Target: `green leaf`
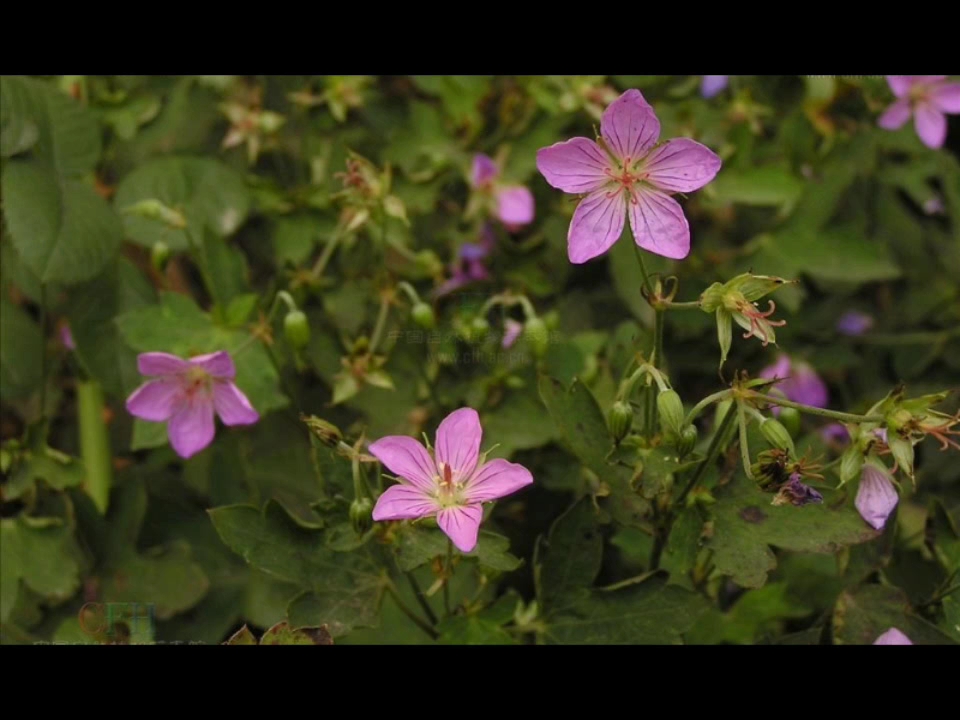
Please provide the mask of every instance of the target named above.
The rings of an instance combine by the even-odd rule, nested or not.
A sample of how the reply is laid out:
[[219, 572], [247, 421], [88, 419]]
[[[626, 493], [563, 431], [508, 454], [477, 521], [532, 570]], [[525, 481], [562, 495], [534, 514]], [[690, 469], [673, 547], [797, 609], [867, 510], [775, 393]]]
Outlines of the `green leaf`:
[[786, 169], [772, 166], [737, 169], [726, 169], [709, 185], [718, 201], [760, 206], [778, 206], [788, 209], [795, 204], [804, 188], [804, 182]]
[[832, 503], [835, 493], [824, 491], [824, 503], [795, 507], [791, 505], [773, 506], [771, 502], [773, 496], [761, 491], [739, 472], [729, 484], [714, 491], [717, 503], [709, 508], [713, 521], [713, 532], [707, 546], [714, 551], [713, 560], [717, 571], [731, 576], [734, 581], [743, 587], [758, 588], [765, 583], [767, 573], [776, 568], [776, 560], [770, 546], [798, 552], [834, 553], [845, 546], [865, 542], [874, 538], [879, 534], [867, 525], [855, 510], [847, 506], [835, 507]]
[[16, 529], [19, 536], [20, 564], [23, 582], [34, 591], [55, 602], [66, 600], [74, 594], [80, 586], [79, 567], [76, 557], [78, 553], [72, 533], [60, 520], [53, 518], [26, 518], [22, 516], [16, 520]]
[[39, 326], [29, 315], [20, 308], [4, 299], [0, 299], [0, 395], [5, 399], [25, 397], [38, 388], [41, 382], [41, 354], [45, 350]]
[[777, 235], [772, 245], [775, 254], [788, 257], [798, 269], [823, 282], [862, 283], [894, 279], [901, 275], [901, 270], [891, 257], [886, 243], [865, 237], [854, 229], [847, 230], [831, 229], [811, 232], [784, 232]]
[[954, 521], [948, 513], [942, 502], [936, 500], [931, 503], [927, 521], [926, 543], [948, 573], [955, 571], [960, 567], [960, 534]]
[[603, 551], [603, 540], [594, 508], [589, 498], [582, 498], [554, 522], [546, 543], [546, 554], [536, 569], [538, 596], [545, 607], [562, 603], [572, 594], [591, 586], [600, 569]]
[[233, 635], [223, 644], [228, 645], [257, 645], [260, 644], [246, 624], [242, 628]]
[[713, 609], [703, 615], [687, 637], [690, 642], [696, 644], [717, 644], [725, 642], [741, 644], [753, 644], [768, 635], [781, 635], [784, 621], [793, 618], [803, 618], [813, 610], [799, 603], [789, 595], [787, 582], [776, 582], [746, 593], [740, 597], [732, 609], [725, 612]]
[[[403, 571], [410, 571], [427, 563], [437, 557], [445, 557], [448, 549], [449, 540], [439, 529], [418, 527], [411, 524], [404, 524], [398, 532], [397, 545], [395, 550], [398, 564]], [[477, 559], [480, 565], [504, 572], [511, 572], [521, 565], [521, 561], [509, 553], [509, 539], [485, 530], [479, 533], [477, 547], [469, 553], [459, 553], [464, 557]]]
[[833, 638], [835, 644], [872, 645], [880, 635], [892, 628], [900, 630], [915, 644], [959, 644], [940, 629], [913, 613], [906, 595], [899, 588], [877, 585], [864, 585], [841, 594], [833, 610]]
[[12, 519], [1, 519], [0, 524], [0, 623], [7, 623], [16, 603], [20, 582], [23, 572], [19, 530], [17, 522]]
[[294, 629], [286, 622], [281, 622], [267, 629], [258, 641], [246, 625], [245, 625], [223, 644], [230, 645], [333, 645], [333, 640], [325, 627], [307, 627]]
[[604, 416], [590, 390], [578, 380], [574, 380], [568, 391], [560, 381], [542, 375], [539, 382], [540, 395], [561, 437], [573, 453], [585, 465], [602, 478], [612, 470], [604, 458], [612, 447], [612, 439], [607, 428]]

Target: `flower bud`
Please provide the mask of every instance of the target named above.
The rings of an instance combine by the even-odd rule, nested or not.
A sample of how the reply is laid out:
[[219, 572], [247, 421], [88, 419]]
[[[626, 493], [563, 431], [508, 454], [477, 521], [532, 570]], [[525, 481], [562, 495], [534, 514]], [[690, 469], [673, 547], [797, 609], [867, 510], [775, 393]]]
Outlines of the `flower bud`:
[[333, 448], [337, 447], [343, 438], [341, 431], [333, 424], [314, 416], [307, 416], [301, 415], [301, 419], [307, 426], [310, 431], [324, 444]]
[[172, 228], [178, 229], [182, 229], [186, 227], [187, 223], [186, 219], [182, 213], [167, 206], [158, 200], [152, 198], [143, 200], [123, 209], [124, 213], [135, 215], [151, 220], [162, 222]]
[[429, 305], [421, 301], [414, 304], [412, 310], [412, 316], [415, 323], [425, 329], [429, 330], [434, 328], [436, 324], [435, 314]]
[[796, 455], [793, 441], [787, 429], [778, 421], [772, 418], [768, 418], [760, 424], [760, 431], [763, 436], [772, 446], [789, 452], [792, 457]]
[[857, 444], [853, 444], [841, 455], [840, 472], [840, 484], [842, 485], [851, 480], [859, 476], [864, 460], [862, 452]]
[[697, 429], [692, 425], [687, 425], [682, 431], [675, 441], [675, 446], [679, 456], [682, 459], [691, 453], [696, 445], [698, 437]]
[[484, 336], [489, 333], [490, 327], [489, 323], [483, 316], [477, 316], [471, 321], [470, 330], [471, 338], [475, 341], [479, 341], [483, 340]]
[[793, 408], [780, 407], [779, 422], [785, 427], [792, 437], [797, 436], [800, 430], [801, 416], [799, 411]]
[[155, 242], [151, 250], [151, 264], [158, 273], [163, 274], [170, 257], [171, 253], [167, 244], [161, 241]]
[[372, 526], [372, 513], [373, 505], [370, 498], [356, 498], [351, 504], [349, 514], [351, 524], [356, 534], [361, 535], [365, 534]]
[[609, 429], [616, 442], [618, 443], [628, 434], [633, 422], [633, 412], [631, 406], [626, 401], [617, 401], [612, 406], [608, 416]]
[[286, 121], [284, 117], [277, 113], [269, 111], [264, 111], [259, 114], [257, 120], [259, 128], [264, 134], [271, 134], [279, 130]]
[[684, 412], [682, 402], [679, 396], [673, 389], [660, 392], [657, 397], [657, 407], [658, 413], [662, 426], [671, 434], [675, 436], [680, 436], [683, 429]]
[[288, 313], [284, 319], [284, 329], [285, 335], [289, 343], [296, 349], [303, 349], [309, 344], [310, 338], [310, 327], [306, 316], [301, 310], [295, 310]]
[[530, 345], [536, 357], [541, 357], [545, 354], [549, 344], [549, 334], [546, 325], [542, 319], [538, 317], [534, 317], [527, 320], [524, 330], [524, 335], [527, 341]]

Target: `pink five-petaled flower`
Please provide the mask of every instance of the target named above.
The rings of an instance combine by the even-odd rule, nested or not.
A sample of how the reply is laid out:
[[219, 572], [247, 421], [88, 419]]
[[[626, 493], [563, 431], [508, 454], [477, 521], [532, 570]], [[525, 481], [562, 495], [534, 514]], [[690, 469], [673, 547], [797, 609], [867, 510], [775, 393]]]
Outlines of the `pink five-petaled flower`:
[[492, 158], [483, 154], [477, 154], [474, 158], [471, 175], [471, 183], [476, 189], [492, 194], [495, 203], [494, 214], [509, 230], [515, 230], [531, 222], [534, 218], [535, 204], [533, 196], [529, 189], [520, 185], [507, 185], [499, 182], [500, 170]]
[[481, 504], [511, 494], [533, 482], [532, 474], [523, 466], [501, 459], [479, 462], [482, 431], [477, 412], [470, 408], [461, 408], [448, 415], [438, 426], [433, 456], [417, 441], [407, 436], [387, 436], [369, 445], [369, 451], [397, 476], [401, 483], [389, 488], [380, 496], [373, 511], [373, 519], [377, 521], [409, 519], [435, 516], [440, 527], [461, 552], [470, 552], [476, 545], [482, 514]]
[[887, 81], [897, 100], [878, 118], [878, 126], [888, 130], [897, 130], [907, 122], [912, 113], [917, 134], [923, 143], [934, 150], [942, 147], [946, 138], [947, 128], [946, 113], [955, 114], [960, 113], [960, 83], [946, 82], [946, 75], [932, 76], [888, 76]]
[[690, 230], [682, 208], [669, 194], [697, 190], [712, 180], [720, 169], [721, 159], [708, 148], [688, 138], [673, 139], [655, 148], [660, 132], [660, 124], [653, 110], [637, 89], [627, 91], [607, 107], [601, 118], [601, 137], [596, 142], [580, 136], [542, 149], [537, 152], [537, 167], [550, 185], [567, 193], [587, 195], [575, 210], [568, 233], [568, 257], [572, 263], [581, 264], [606, 252], [621, 235], [627, 213], [635, 241], [641, 248], [668, 258], [681, 259], [688, 255], [690, 247]]
[[913, 643], [903, 632], [896, 628], [891, 627], [891, 628], [882, 634], [874, 641], [873, 645], [913, 645]]
[[899, 499], [898, 493], [888, 472], [868, 463], [863, 468], [858, 491], [855, 500], [855, 504], [863, 519], [875, 529], [879, 530], [883, 528], [888, 517], [896, 506]]
[[227, 426], [246, 425], [257, 422], [259, 416], [246, 397], [233, 382], [236, 372], [233, 361], [226, 351], [193, 357], [188, 360], [163, 352], [149, 352], [138, 355], [138, 369], [141, 374], [155, 378], [142, 385], [130, 395], [126, 403], [127, 410], [136, 417], [147, 421], [168, 422], [168, 435], [172, 448], [183, 458], [189, 458], [210, 444], [214, 436], [214, 411]]

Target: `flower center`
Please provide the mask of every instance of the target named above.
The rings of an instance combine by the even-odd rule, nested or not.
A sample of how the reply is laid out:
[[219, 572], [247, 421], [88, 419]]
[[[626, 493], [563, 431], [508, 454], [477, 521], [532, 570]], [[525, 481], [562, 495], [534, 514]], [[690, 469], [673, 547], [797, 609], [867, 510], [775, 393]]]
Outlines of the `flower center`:
[[439, 473], [434, 479], [437, 485], [436, 497], [440, 504], [446, 507], [463, 504], [460, 491], [462, 483], [458, 481], [451, 466], [443, 462], [439, 462], [437, 465]]
[[183, 384], [183, 391], [186, 396], [190, 398], [194, 397], [199, 393], [209, 391], [212, 379], [206, 371], [199, 367], [194, 366], [190, 368], [184, 375]]
[[615, 185], [612, 190], [608, 193], [608, 197], [612, 196], [621, 190], [626, 192], [632, 196], [632, 189], [634, 185], [643, 181], [648, 177], [648, 173], [639, 172], [634, 165], [634, 159], [628, 156], [617, 169], [607, 168], [603, 171]]

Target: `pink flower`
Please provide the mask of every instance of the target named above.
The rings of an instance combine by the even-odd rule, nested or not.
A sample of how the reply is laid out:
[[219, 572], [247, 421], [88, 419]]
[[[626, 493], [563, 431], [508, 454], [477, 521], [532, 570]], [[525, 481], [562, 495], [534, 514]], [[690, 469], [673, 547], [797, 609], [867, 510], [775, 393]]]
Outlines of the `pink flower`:
[[873, 645], [913, 645], [912, 641], [901, 631], [896, 628], [891, 628], [882, 634], [874, 641]]
[[257, 423], [259, 416], [246, 397], [232, 381], [236, 374], [234, 363], [226, 351], [184, 359], [170, 354], [158, 352], [143, 353], [138, 356], [138, 369], [141, 374], [157, 378], [145, 383], [131, 394], [126, 403], [127, 410], [135, 417], [152, 422], [168, 422], [168, 435], [172, 447], [182, 458], [189, 458], [210, 444], [214, 436], [214, 412], [229, 426]]
[[377, 521], [409, 519], [436, 516], [439, 526], [462, 552], [469, 552], [475, 547], [482, 515], [482, 504], [513, 493], [533, 482], [532, 474], [524, 467], [501, 459], [481, 460], [479, 451], [482, 432], [477, 412], [470, 408], [461, 408], [448, 415], [438, 427], [433, 455], [416, 440], [405, 436], [389, 436], [372, 443], [368, 449], [400, 480], [399, 484], [389, 487], [379, 498], [373, 511], [373, 519]]
[[[781, 354], [775, 363], [761, 370], [758, 377], [765, 379], [782, 379], [775, 387], [789, 400], [819, 408], [825, 408], [828, 403], [828, 390], [826, 385], [813, 368], [807, 363], [792, 359], [785, 354]], [[779, 415], [779, 408], [775, 407], [773, 411], [774, 415]]]
[[601, 137], [595, 142], [581, 136], [540, 149], [537, 154], [537, 166], [549, 184], [567, 193], [586, 195], [574, 213], [568, 233], [568, 257], [572, 263], [581, 264], [606, 252], [620, 236], [628, 214], [635, 241], [641, 248], [668, 258], [681, 259], [688, 255], [690, 248], [689, 226], [680, 205], [670, 197], [670, 193], [695, 191], [711, 181], [720, 169], [721, 159], [706, 147], [688, 138], [673, 139], [655, 148], [660, 132], [660, 124], [653, 110], [637, 89], [627, 91], [607, 107], [601, 119]]
[[69, 325], [65, 322], [60, 327], [59, 334], [61, 343], [64, 347], [66, 349], [70, 351], [76, 351], [76, 345]]
[[727, 87], [729, 80], [729, 75], [703, 75], [700, 90], [702, 97], [707, 98], [711, 98], [723, 91]]
[[474, 158], [471, 176], [471, 182], [474, 188], [491, 194], [494, 200], [494, 214], [509, 230], [515, 230], [533, 220], [535, 204], [533, 196], [529, 189], [520, 185], [506, 185], [499, 182], [500, 170], [491, 158], [483, 154], [477, 154]]
[[502, 342], [502, 347], [506, 349], [510, 348], [516, 341], [522, 333], [524, 329], [524, 324], [509, 317], [505, 322], [505, 330]]
[[946, 139], [947, 125], [945, 114], [960, 114], [960, 83], [946, 82], [946, 74], [932, 76], [887, 76], [887, 81], [897, 100], [878, 118], [878, 126], [888, 130], [896, 130], [903, 126], [913, 114], [916, 132], [923, 143], [934, 150], [942, 147]]
[[896, 506], [899, 499], [897, 491], [888, 472], [868, 463], [864, 465], [861, 476], [860, 484], [855, 501], [856, 506], [863, 519], [874, 528], [878, 530], [883, 528], [888, 517]]
[[492, 227], [487, 223], [482, 230], [479, 243], [464, 243], [459, 249], [457, 258], [451, 265], [451, 276], [434, 291], [434, 297], [440, 297], [450, 293], [474, 282], [486, 280], [490, 277], [489, 271], [484, 263], [494, 248], [496, 240]]

